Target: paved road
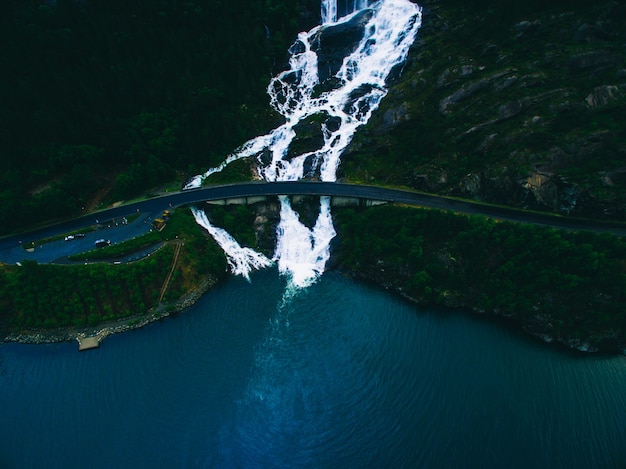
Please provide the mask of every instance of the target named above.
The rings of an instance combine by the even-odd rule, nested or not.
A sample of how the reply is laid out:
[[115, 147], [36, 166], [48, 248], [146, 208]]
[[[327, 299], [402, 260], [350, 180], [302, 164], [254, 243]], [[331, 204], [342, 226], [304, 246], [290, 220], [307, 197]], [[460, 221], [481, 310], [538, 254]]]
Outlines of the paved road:
[[158, 216], [164, 209], [200, 203], [209, 200], [266, 195], [302, 195], [355, 197], [407, 204], [471, 214], [480, 214], [492, 217], [519, 222], [537, 224], [572, 230], [589, 230], [597, 232], [608, 232], [623, 236], [626, 235], [626, 224], [575, 220], [556, 216], [533, 213], [520, 210], [488, 206], [477, 203], [456, 200], [438, 196], [373, 186], [338, 183], [303, 181], [269, 183], [265, 182], [255, 182], [231, 185], [207, 187], [177, 192], [130, 204], [104, 210], [28, 233], [14, 235], [0, 239], [0, 259], [2, 259], [2, 251], [18, 246], [21, 240], [27, 242], [77, 230], [85, 227], [120, 219], [139, 212], [144, 217]]

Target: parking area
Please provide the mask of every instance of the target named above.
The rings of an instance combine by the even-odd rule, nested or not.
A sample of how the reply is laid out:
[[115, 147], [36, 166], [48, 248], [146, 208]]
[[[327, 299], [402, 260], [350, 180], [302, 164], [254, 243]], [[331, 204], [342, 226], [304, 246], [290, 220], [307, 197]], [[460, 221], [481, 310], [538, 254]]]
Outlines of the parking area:
[[[33, 260], [39, 263], [54, 263], [65, 264], [69, 263], [68, 256], [95, 249], [97, 240], [109, 241], [113, 244], [139, 236], [148, 232], [152, 227], [152, 216], [148, 212], [140, 215], [129, 224], [125, 218], [114, 219], [96, 224], [83, 232], [64, 235], [53, 241], [42, 242], [42, 240], [32, 239], [26, 239], [20, 240], [12, 246], [0, 250], [0, 262], [13, 264], [27, 260]], [[29, 245], [34, 241], [34, 247], [28, 250], [23, 247]]]

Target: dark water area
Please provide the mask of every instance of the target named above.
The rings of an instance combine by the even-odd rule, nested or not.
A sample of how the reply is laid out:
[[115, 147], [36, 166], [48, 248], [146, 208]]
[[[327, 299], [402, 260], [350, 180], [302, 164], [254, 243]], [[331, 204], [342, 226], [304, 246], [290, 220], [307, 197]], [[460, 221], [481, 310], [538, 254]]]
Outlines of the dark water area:
[[465, 315], [420, 309], [382, 291], [329, 272], [314, 286], [289, 299], [284, 298], [285, 282], [272, 270], [255, 274], [251, 283], [235, 278], [210, 291], [196, 306], [180, 315], [139, 330], [107, 338], [96, 351], [77, 353], [77, 344], [28, 345], [8, 344], [0, 345], [0, 468], [207, 467], [211, 468], [480, 467], [571, 467], [626, 468], [626, 358], [577, 355], [529, 340], [506, 328]]

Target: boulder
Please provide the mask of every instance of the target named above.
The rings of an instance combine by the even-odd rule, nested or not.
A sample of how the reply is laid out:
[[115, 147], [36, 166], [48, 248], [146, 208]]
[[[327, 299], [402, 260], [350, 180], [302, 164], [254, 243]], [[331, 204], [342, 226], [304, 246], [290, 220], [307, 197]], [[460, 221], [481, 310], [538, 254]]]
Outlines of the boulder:
[[444, 115], [450, 113], [449, 107], [459, 103], [473, 96], [491, 86], [495, 82], [501, 78], [511, 74], [511, 70], [506, 70], [504, 71], [481, 79], [468, 84], [462, 87], [450, 95], [440, 101], [439, 112]]
[[501, 121], [516, 116], [522, 112], [525, 106], [523, 100], [516, 100], [500, 106], [498, 112], [498, 119]]
[[314, 115], [313, 117], [304, 122], [298, 123], [294, 128], [296, 135], [289, 148], [285, 159], [289, 160], [302, 154], [317, 151], [324, 145], [324, 138], [321, 123]]
[[382, 117], [382, 122], [381, 131], [385, 132], [390, 130], [401, 122], [405, 122], [410, 120], [410, 115], [408, 111], [408, 105], [405, 101], [398, 106], [392, 109], [385, 111]]
[[610, 32], [611, 26], [602, 22], [598, 22], [592, 25], [584, 23], [579, 27], [574, 35], [573, 40], [579, 43], [594, 43], [611, 40], [613, 33]]
[[587, 96], [585, 100], [588, 106], [593, 109], [594, 108], [605, 106], [612, 101], [616, 101], [620, 99], [624, 96], [622, 92], [618, 86], [610, 85], [604, 85], [595, 88], [592, 93]]
[[557, 212], [559, 205], [558, 188], [553, 178], [553, 175], [536, 172], [531, 172], [526, 179], [527, 180], [521, 182], [522, 187], [527, 191], [529, 196], [533, 199], [535, 203], [529, 205], [539, 205]]
[[366, 9], [356, 15], [348, 21], [320, 28], [319, 32], [312, 40], [311, 48], [318, 54], [318, 71], [319, 81], [323, 82], [330, 77], [334, 76], [342, 66], [344, 58], [354, 51], [357, 47], [364, 35], [364, 28], [372, 16], [372, 10]]
[[570, 58], [567, 65], [570, 72], [575, 73], [595, 71], [603, 69], [616, 64], [620, 61], [619, 57], [603, 50], [596, 50], [575, 55]]

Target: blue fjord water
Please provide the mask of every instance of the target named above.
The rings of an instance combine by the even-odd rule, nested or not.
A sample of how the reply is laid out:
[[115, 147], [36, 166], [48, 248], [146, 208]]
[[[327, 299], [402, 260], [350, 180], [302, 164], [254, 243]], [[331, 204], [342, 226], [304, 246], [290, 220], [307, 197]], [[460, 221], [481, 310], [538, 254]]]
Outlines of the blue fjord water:
[[328, 273], [310, 288], [284, 301], [284, 281], [272, 270], [254, 274], [251, 284], [235, 277], [211, 291], [193, 308], [178, 316], [129, 333], [108, 337], [98, 350], [78, 354], [76, 344], [31, 345], [5, 344], [0, 347], [0, 468], [214, 467], [219, 468], [305, 467], [318, 468], [371, 467], [626, 467], [626, 357], [581, 356], [530, 340], [501, 326], [462, 314], [424, 310], [374, 288]]

